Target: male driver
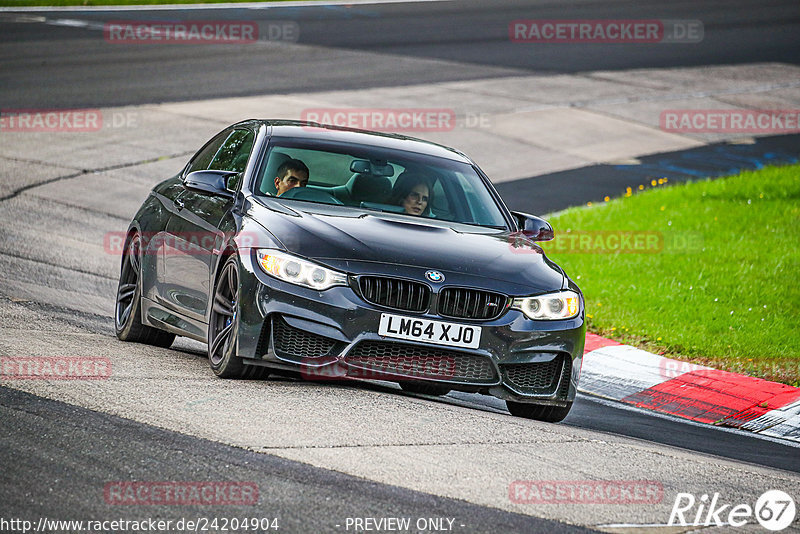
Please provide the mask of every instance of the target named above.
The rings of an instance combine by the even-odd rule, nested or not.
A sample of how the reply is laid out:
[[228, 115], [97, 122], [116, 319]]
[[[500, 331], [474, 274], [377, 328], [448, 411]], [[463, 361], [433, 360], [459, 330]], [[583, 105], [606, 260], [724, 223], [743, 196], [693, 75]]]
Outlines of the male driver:
[[289, 159], [279, 166], [275, 180], [276, 196], [280, 196], [287, 191], [296, 187], [305, 187], [309, 179], [309, 169], [303, 162], [297, 159]]

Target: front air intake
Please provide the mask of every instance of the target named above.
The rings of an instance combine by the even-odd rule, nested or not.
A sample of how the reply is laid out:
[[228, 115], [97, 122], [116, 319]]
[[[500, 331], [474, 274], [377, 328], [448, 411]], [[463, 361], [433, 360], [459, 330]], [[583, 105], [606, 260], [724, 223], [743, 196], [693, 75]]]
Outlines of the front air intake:
[[430, 297], [430, 290], [428, 286], [422, 283], [406, 280], [374, 276], [363, 276], [358, 279], [362, 297], [368, 302], [377, 305], [402, 311], [421, 312], [427, 310]]

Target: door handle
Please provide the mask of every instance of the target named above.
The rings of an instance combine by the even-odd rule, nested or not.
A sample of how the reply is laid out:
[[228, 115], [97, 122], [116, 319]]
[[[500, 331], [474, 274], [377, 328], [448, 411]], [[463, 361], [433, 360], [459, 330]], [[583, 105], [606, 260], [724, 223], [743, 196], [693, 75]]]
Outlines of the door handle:
[[179, 198], [174, 201], [175, 206], [178, 211], [182, 210], [185, 206], [184, 200], [183, 200]]

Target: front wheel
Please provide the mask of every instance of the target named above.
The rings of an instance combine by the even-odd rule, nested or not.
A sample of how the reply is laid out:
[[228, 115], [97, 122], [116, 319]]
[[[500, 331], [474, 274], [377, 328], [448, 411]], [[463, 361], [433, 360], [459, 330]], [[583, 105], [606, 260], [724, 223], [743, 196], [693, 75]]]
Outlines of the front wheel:
[[167, 348], [172, 344], [176, 335], [145, 325], [141, 321], [141, 286], [140, 282], [141, 270], [141, 240], [138, 233], [132, 235], [125, 250], [123, 257], [115, 307], [115, 332], [118, 338], [123, 341], [143, 343]]
[[559, 422], [566, 418], [572, 407], [572, 401], [565, 407], [524, 403], [510, 401], [506, 401], [507, 407], [510, 413], [515, 416], [547, 422]]
[[247, 365], [236, 355], [237, 345], [239, 297], [239, 274], [238, 263], [235, 257], [231, 256], [223, 265], [214, 288], [212, 307], [208, 329], [208, 356], [211, 369], [218, 376], [222, 378], [264, 378], [268, 373], [267, 369], [259, 366]]

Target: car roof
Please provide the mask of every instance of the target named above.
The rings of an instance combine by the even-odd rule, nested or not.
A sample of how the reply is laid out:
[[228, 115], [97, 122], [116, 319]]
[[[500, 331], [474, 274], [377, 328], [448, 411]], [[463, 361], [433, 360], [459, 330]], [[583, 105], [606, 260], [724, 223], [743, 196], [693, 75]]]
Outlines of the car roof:
[[271, 136], [310, 139], [317, 139], [321, 141], [334, 141], [382, 147], [389, 149], [402, 150], [459, 161], [469, 164], [474, 164], [466, 155], [452, 148], [424, 140], [399, 134], [378, 132], [328, 125], [305, 121], [274, 119], [250, 119], [233, 126], [245, 125], [254, 126], [254, 123], [271, 127]]

